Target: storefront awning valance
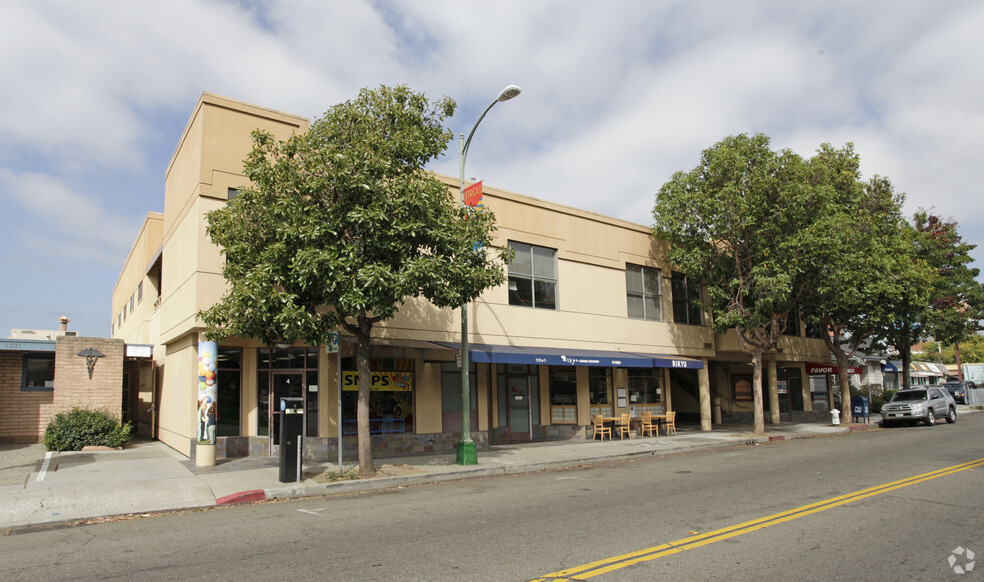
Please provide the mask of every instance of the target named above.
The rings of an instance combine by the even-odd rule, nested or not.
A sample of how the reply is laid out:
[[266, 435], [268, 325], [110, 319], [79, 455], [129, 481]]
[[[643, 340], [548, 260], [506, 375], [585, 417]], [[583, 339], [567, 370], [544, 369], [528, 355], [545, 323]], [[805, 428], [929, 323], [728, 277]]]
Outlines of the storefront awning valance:
[[[927, 362], [910, 362], [909, 369], [911, 376], [920, 377], [936, 377], [940, 376], [945, 377], [948, 373], [946, 366], [942, 364]], [[883, 372], [890, 373], [897, 373], [902, 371], [903, 367], [901, 361], [891, 361], [882, 366]]]
[[[703, 361], [659, 355], [649, 355], [612, 351], [581, 349], [551, 348], [477, 344], [469, 344], [469, 357], [471, 361], [478, 363], [541, 365], [650, 368], [663, 367], [697, 369], [703, 368]], [[448, 342], [435, 342], [436, 344], [453, 349], [460, 349], [460, 344]]]
[[[839, 365], [828, 363], [806, 363], [806, 371], [808, 375], [816, 375], [839, 374]], [[862, 375], [862, 368], [853, 366], [848, 367], [848, 374]]]

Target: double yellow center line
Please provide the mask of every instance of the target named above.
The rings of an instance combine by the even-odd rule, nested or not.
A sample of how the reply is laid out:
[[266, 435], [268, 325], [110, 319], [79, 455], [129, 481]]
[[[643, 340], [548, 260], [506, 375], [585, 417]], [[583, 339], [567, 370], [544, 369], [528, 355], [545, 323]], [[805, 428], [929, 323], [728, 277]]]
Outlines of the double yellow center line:
[[984, 459], [977, 460], [865, 489], [706, 533], [693, 536], [634, 552], [612, 557], [537, 577], [531, 582], [574, 582], [583, 580], [640, 563], [649, 561], [724, 540], [779, 524], [863, 499], [974, 468], [984, 466]]

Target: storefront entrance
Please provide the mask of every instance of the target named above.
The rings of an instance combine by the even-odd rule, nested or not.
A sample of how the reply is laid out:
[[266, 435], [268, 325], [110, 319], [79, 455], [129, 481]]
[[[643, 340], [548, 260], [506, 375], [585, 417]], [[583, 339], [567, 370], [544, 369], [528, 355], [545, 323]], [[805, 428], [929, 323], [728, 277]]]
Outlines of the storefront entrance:
[[528, 377], [523, 376], [509, 376], [507, 380], [508, 402], [508, 420], [509, 438], [510, 442], [531, 440], [531, 428], [530, 393]]
[[[273, 382], [273, 397], [270, 401], [268, 409], [269, 426], [273, 427], [271, 438], [272, 445], [279, 445], [281, 412], [280, 411], [280, 399], [286, 397], [304, 397], [303, 373], [293, 373], [275, 372], [272, 374]], [[273, 454], [272, 448], [270, 453]]]
[[269, 454], [275, 455], [280, 438], [280, 399], [286, 397], [304, 397], [304, 417], [305, 436], [318, 437], [318, 351], [312, 348], [281, 348], [271, 349], [262, 348], [258, 350], [257, 381], [256, 436], [269, 438]]

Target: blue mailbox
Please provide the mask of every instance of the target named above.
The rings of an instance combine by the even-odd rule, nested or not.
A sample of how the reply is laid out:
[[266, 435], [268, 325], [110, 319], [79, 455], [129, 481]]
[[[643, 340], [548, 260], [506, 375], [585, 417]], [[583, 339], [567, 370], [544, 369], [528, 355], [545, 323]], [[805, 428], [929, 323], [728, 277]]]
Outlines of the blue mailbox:
[[869, 403], [868, 398], [861, 396], [854, 396], [852, 399], [852, 422], [856, 422], [863, 418], [863, 422], [870, 422]]

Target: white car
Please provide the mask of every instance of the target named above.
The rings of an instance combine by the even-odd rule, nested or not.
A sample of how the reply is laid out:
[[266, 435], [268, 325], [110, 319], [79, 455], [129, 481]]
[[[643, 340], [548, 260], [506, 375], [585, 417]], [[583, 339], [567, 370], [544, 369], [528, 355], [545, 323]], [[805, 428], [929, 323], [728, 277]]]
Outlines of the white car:
[[948, 424], [956, 422], [956, 405], [954, 400], [947, 390], [937, 387], [930, 386], [923, 388], [901, 390], [895, 393], [889, 402], [883, 405], [881, 409], [882, 425], [887, 426], [897, 423], [906, 422], [913, 424], [923, 422], [930, 426], [935, 425], [937, 418], [945, 418]]

